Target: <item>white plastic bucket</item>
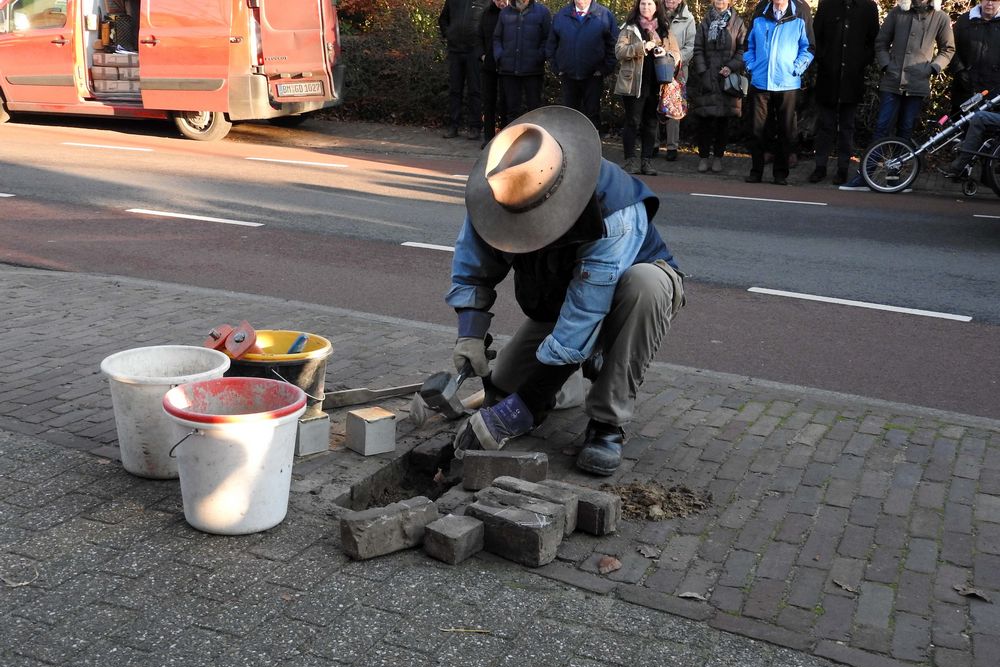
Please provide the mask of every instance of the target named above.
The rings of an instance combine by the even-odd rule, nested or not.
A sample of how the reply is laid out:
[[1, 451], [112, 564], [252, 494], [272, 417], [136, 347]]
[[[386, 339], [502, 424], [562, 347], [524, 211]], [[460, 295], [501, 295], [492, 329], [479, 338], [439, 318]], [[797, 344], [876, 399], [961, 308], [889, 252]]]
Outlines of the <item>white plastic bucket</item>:
[[157, 479], [178, 478], [177, 461], [167, 455], [176, 442], [172, 423], [163, 412], [162, 401], [164, 394], [173, 387], [189, 382], [220, 377], [229, 369], [230, 360], [224, 353], [201, 347], [173, 345], [136, 348], [110, 355], [101, 362], [101, 370], [109, 379], [118, 438], [123, 466], [129, 472], [138, 476]]
[[185, 518], [190, 525], [205, 532], [229, 535], [247, 534], [266, 530], [280, 523], [287, 512], [298, 420], [306, 409], [306, 394], [296, 386], [275, 380], [237, 377], [207, 380], [179, 386], [166, 393], [162, 400], [163, 409], [173, 422], [182, 499]]

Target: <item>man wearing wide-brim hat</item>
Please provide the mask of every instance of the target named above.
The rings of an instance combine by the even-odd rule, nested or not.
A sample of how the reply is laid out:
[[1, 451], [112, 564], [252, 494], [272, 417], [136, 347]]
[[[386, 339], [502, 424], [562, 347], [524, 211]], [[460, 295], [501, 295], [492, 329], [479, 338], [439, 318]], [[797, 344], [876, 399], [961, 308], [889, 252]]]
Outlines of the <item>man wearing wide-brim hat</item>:
[[[659, 206], [659, 199], [641, 182], [602, 157], [598, 132], [582, 113], [554, 105], [529, 112], [504, 129], [482, 152], [469, 177], [466, 190], [467, 216], [456, 242], [451, 288], [445, 300], [458, 312], [458, 335], [453, 358], [459, 370], [468, 362], [488, 387], [486, 403], [458, 431], [455, 450], [501, 448], [511, 438], [527, 433], [551, 411], [560, 388], [580, 367], [591, 382], [584, 409], [590, 419], [577, 465], [588, 472], [609, 476], [620, 466], [625, 427], [633, 417], [636, 395], [646, 369], [683, 302], [683, 282], [671, 254], [651, 221]], [[491, 320], [496, 286], [514, 269], [515, 296], [527, 319], [499, 354], [491, 376], [484, 341]]]

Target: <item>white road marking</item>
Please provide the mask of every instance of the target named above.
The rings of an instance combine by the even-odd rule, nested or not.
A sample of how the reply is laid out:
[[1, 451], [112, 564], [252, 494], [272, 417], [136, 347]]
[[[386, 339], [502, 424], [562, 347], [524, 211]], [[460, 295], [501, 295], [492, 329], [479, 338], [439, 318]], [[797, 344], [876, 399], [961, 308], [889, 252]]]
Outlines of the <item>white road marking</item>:
[[316, 166], [332, 168], [347, 168], [348, 164], [307, 161], [252, 157], [247, 157], [246, 160], [300, 165], [309, 166]]
[[466, 180], [468, 179], [468, 175], [464, 174], [452, 174], [448, 177], [459, 179], [463, 179]]
[[851, 300], [800, 293], [757, 287], [749, 287], [749, 292], [836, 304], [908, 314], [965, 322], [971, 321], [973, 317], [925, 310], [915, 309]]
[[0, 198], [5, 198], [14, 197], [17, 195], [12, 194], [2, 193], [0, 193]]
[[1000, 219], [1000, 216], [996, 215], [976, 214], [975, 213], [973, 217], [979, 218], [996, 219]]
[[153, 152], [153, 149], [141, 147], [132, 147], [109, 145], [92, 144], [88, 143], [67, 142], [63, 142], [63, 145], [90, 148], [117, 150], [141, 152]]
[[170, 212], [157, 211], [144, 209], [128, 209], [127, 212], [152, 216], [193, 220], [221, 223], [241, 226], [254, 227], [264, 226], [263, 223], [241, 221], [212, 217]]
[[420, 248], [450, 252], [454, 252], [454, 248], [450, 246], [446, 246], [416, 242], [403, 242], [401, 246]]
[[709, 197], [730, 199], [779, 203], [795, 204], [808, 205], [825, 206], [829, 204], [822, 202], [817, 202], [763, 198], [725, 195], [702, 193], [690, 193], [691, 196], [702, 197]]

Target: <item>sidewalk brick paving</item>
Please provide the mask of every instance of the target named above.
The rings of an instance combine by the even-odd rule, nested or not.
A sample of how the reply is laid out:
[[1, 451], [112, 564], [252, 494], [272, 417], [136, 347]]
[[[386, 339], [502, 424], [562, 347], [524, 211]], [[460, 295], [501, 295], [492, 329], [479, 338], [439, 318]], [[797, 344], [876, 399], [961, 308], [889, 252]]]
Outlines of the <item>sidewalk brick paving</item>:
[[[362, 458], [342, 449], [297, 463], [289, 520], [266, 534], [233, 539], [198, 534], [183, 523], [176, 483], [141, 481], [81, 450], [114, 457], [116, 446], [109, 392], [97, 366], [106, 354], [142, 344], [198, 343], [212, 325], [246, 318], [259, 327], [311, 330], [332, 339], [335, 350], [328, 368], [328, 386], [384, 386], [417, 380], [447, 365], [454, 333], [444, 328], [271, 299], [141, 281], [0, 267], [0, 328], [8, 359], [0, 389], [0, 573], [11, 582], [40, 577], [32, 585], [0, 589], [4, 664], [84, 664], [95, 663], [253, 664], [253, 660], [299, 664], [546, 664], [821, 665], [828, 659], [853, 665], [994, 666], [1000, 645], [1000, 424], [994, 421], [657, 364], [648, 373], [623, 466], [612, 482], [654, 481], [712, 493], [712, 507], [696, 516], [660, 522], [626, 522], [618, 534], [602, 538], [576, 534], [562, 543], [558, 560], [533, 573], [487, 556], [450, 570], [414, 552], [357, 564], [344, 561], [333, 520], [342, 505], [366, 501], [350, 495], [353, 483], [393, 463], [394, 457]], [[557, 413], [515, 448], [548, 452], [552, 477], [594, 486], [599, 482], [574, 471], [571, 454], [586, 420], [577, 409]], [[448, 434], [451, 425], [417, 429], [401, 421], [401, 449]], [[495, 634], [441, 633], [433, 623], [467, 624], [477, 618]], [[595, 563], [604, 553], [620, 557], [622, 569], [601, 577]], [[955, 585], [977, 587], [996, 603], [957, 594]], [[638, 545], [655, 547], [657, 558], [640, 555]], [[386, 406], [405, 411], [404, 400]]]

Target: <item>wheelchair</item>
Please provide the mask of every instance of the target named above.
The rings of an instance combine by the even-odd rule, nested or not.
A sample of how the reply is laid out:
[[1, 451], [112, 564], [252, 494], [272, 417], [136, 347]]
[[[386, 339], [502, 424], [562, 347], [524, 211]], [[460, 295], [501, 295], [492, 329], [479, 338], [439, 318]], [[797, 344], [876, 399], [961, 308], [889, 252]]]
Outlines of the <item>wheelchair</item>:
[[[918, 146], [908, 139], [897, 137], [889, 137], [873, 142], [865, 152], [861, 164], [861, 172], [865, 181], [873, 191], [886, 193], [897, 193], [909, 188], [925, 166], [927, 156], [949, 149], [956, 156], [966, 130], [974, 114], [979, 111], [991, 111], [1000, 106], [1000, 94], [988, 99], [986, 90], [971, 97], [962, 104], [957, 118], [943, 117], [938, 121], [939, 129]], [[974, 154], [972, 160], [955, 180], [961, 181], [963, 193], [967, 196], [976, 195], [980, 181], [990, 187], [996, 195], [1000, 197], [1000, 140], [996, 137], [988, 137]], [[973, 176], [977, 162], [983, 166], [979, 180]]]

